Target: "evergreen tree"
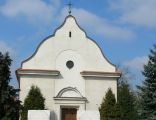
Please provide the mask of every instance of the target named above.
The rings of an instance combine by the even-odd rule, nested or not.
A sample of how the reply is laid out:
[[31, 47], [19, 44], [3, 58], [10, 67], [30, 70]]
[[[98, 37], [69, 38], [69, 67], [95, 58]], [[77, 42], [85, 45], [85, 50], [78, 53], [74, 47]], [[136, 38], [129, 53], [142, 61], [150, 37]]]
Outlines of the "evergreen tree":
[[19, 91], [18, 89], [14, 89], [13, 87], [9, 85], [10, 79], [11, 81], [10, 72], [11, 74], [10, 70], [11, 62], [12, 60], [10, 58], [8, 53], [4, 54], [3, 55], [0, 51], [0, 120], [18, 120], [19, 114], [19, 107], [20, 103], [18, 99], [18, 91]]
[[138, 120], [138, 115], [137, 110], [135, 106], [135, 98], [133, 94], [130, 90], [129, 85], [126, 83], [122, 83], [118, 89], [118, 102], [120, 109], [120, 120]]
[[21, 115], [21, 120], [27, 120], [27, 116], [28, 110], [44, 110], [45, 108], [44, 102], [45, 100], [41, 93], [39, 88], [34, 86], [32, 86], [25, 100], [24, 99], [24, 103]]
[[156, 45], [154, 45], [154, 49], [151, 49], [150, 51], [149, 60], [147, 64], [148, 65], [144, 65], [144, 69], [143, 74], [145, 77], [145, 79], [142, 86], [138, 86], [139, 91], [140, 89], [141, 101], [141, 112], [140, 110], [141, 117], [140, 115], [141, 119], [142, 120], [156, 120]]
[[136, 106], [136, 101], [135, 96], [131, 89], [130, 88], [129, 83], [128, 85], [128, 80], [131, 80], [132, 78], [130, 72], [128, 68], [122, 68], [122, 75], [118, 82], [118, 103], [120, 110], [120, 120], [138, 120], [138, 114]]
[[116, 120], [116, 114], [117, 116], [116, 111], [116, 102], [115, 95], [113, 94], [111, 89], [108, 89], [107, 94], [106, 92], [105, 99], [104, 97], [101, 105], [99, 109], [100, 115], [100, 120]]
[[116, 103], [115, 112], [115, 120], [121, 120], [121, 114], [120, 107], [118, 103]]

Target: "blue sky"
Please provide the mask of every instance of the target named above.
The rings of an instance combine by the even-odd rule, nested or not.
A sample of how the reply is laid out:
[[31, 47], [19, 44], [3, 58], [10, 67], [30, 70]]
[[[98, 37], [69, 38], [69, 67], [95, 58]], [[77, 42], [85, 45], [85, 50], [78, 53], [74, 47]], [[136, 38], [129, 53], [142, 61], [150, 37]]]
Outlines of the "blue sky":
[[[133, 87], [137, 84], [141, 84], [143, 77], [141, 74], [143, 64], [147, 63], [148, 59], [149, 49], [153, 47], [151, 46], [156, 43], [156, 0], [93, 0], [72, 0], [73, 6], [72, 11], [72, 15], [75, 16], [80, 26], [86, 31], [88, 35], [97, 42], [102, 49], [105, 55], [111, 62], [115, 64], [119, 64], [123, 66], [129, 67], [132, 73], [136, 77], [130, 82]], [[32, 55], [39, 43], [46, 37], [53, 34], [54, 30], [61, 25], [64, 19], [68, 14], [67, 8], [66, 4], [70, 1], [68, 0], [0, 0], [0, 51], [4, 52], [9, 51], [11, 56], [13, 60], [11, 71], [12, 71], [12, 78], [11, 84], [17, 87], [17, 83], [15, 75], [15, 70], [20, 67], [20, 63], [27, 58]]]

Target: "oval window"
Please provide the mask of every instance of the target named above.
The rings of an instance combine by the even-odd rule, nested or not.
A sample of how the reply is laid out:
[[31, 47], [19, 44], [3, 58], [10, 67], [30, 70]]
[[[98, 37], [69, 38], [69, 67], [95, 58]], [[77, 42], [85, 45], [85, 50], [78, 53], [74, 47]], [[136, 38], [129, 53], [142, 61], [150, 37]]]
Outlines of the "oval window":
[[73, 61], [70, 60], [66, 62], [66, 66], [70, 69], [73, 68], [74, 65]]

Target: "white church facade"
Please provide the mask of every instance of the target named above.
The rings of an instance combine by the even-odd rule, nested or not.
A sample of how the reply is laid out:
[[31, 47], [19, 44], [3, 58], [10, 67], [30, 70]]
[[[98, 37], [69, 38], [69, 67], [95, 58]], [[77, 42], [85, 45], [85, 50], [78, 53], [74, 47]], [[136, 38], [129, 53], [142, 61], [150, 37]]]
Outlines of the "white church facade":
[[39, 87], [45, 99], [45, 108], [51, 111], [51, 120], [68, 120], [68, 117], [73, 115], [74, 116], [73, 120], [76, 120], [77, 110], [90, 111], [96, 111], [99, 107], [106, 92], [110, 87], [117, 98], [117, 80], [120, 76], [120, 72], [118, 72], [115, 66], [109, 62], [103, 54], [99, 46], [91, 39], [87, 35], [79, 26], [75, 18], [71, 14], [65, 18], [64, 22], [54, 33], [54, 35], [49, 36], [40, 43], [35, 52], [31, 57], [22, 62], [21, 67], [16, 72], [20, 87], [20, 99], [23, 103], [32, 85]]

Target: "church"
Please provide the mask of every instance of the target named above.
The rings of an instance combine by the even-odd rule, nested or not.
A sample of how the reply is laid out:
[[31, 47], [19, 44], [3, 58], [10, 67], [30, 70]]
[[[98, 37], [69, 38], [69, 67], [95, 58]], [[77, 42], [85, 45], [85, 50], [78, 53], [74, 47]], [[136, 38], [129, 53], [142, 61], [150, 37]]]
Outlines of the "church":
[[27, 59], [22, 62], [20, 68], [16, 70], [16, 73], [20, 88], [20, 99], [23, 103], [32, 85], [39, 87], [45, 99], [45, 105], [46, 109], [50, 111], [51, 120], [68, 120], [69, 116], [73, 120], [77, 120], [77, 110], [88, 111], [97, 111], [108, 89], [111, 88], [117, 99], [117, 81], [120, 76], [120, 72], [118, 72], [116, 68], [104, 55], [100, 47], [92, 39], [88, 37], [85, 31], [81, 28], [77, 22], [75, 17], [69, 14], [65, 19], [62, 25], [55, 30], [53, 35], [51, 35], [43, 40], [38, 46], [33, 54]]

